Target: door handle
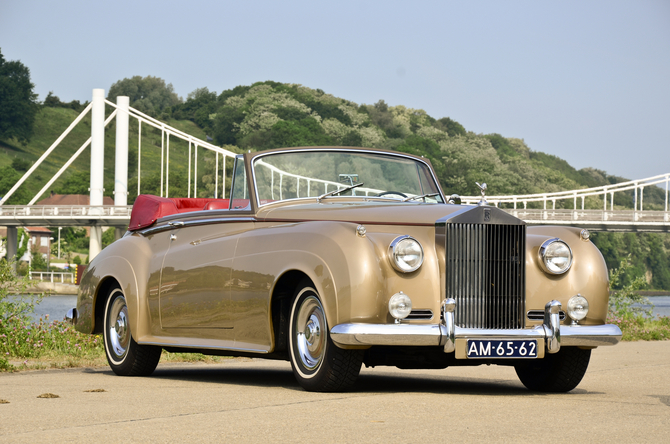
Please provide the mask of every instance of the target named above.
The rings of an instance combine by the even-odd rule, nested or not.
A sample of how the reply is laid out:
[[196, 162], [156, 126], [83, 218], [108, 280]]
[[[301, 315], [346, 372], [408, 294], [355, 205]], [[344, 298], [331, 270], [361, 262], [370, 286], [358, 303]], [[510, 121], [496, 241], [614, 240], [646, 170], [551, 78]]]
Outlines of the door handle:
[[168, 225], [172, 227], [182, 227], [184, 226], [184, 222], [183, 221], [180, 221], [176, 222], [168, 222]]

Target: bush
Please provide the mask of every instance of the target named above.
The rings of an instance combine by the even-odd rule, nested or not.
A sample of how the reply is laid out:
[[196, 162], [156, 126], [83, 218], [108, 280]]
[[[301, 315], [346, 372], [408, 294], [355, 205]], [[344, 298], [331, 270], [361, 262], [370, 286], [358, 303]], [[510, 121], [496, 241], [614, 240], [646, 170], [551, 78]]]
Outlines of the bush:
[[8, 349], [12, 335], [17, 329], [26, 324], [30, 323], [30, 319], [29, 315], [34, 312], [35, 305], [41, 301], [42, 296], [22, 296], [17, 299], [10, 300], [8, 296], [13, 295], [24, 294], [30, 283], [27, 277], [21, 278], [13, 270], [14, 262], [3, 259], [0, 262], [0, 370], [8, 370], [12, 368], [7, 359], [11, 354]]
[[35, 311], [35, 306], [41, 302], [42, 296], [28, 296], [9, 299], [10, 295], [24, 294], [30, 282], [27, 278], [20, 278], [14, 273], [11, 262], [1, 259], [0, 264], [0, 371], [12, 371], [14, 368], [8, 358], [35, 358], [45, 356], [52, 356], [74, 358], [94, 358], [102, 356], [102, 341], [99, 335], [89, 335], [78, 332], [70, 324], [58, 320], [52, 321], [40, 319], [38, 323], [33, 323], [30, 315]]
[[[610, 270], [610, 288], [619, 288], [610, 295], [608, 322], [618, 326], [622, 331], [624, 341], [643, 340], [665, 340], [670, 339], [670, 317], [651, 318], [654, 306], [647, 297], [639, 295], [637, 291], [646, 285], [642, 276], [629, 276], [632, 268], [629, 261], [630, 255], [621, 261], [618, 268]], [[624, 279], [628, 279], [629, 284], [623, 285]]]
[[647, 316], [651, 316], [654, 306], [648, 298], [637, 293], [641, 289], [645, 287], [646, 283], [644, 277], [640, 276], [633, 277], [628, 285], [622, 285], [631, 267], [629, 254], [626, 258], [622, 259], [618, 268], [610, 270], [610, 288], [619, 288], [619, 290], [613, 292], [609, 300], [609, 308], [610, 312], [618, 316], [627, 317], [646, 314]]

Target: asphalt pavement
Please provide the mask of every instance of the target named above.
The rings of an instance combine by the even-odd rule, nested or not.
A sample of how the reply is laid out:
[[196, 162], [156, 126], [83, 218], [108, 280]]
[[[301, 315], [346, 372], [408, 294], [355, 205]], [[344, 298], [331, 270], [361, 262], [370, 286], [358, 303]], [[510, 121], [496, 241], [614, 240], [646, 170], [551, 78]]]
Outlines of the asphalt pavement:
[[288, 363], [253, 359], [231, 359], [216, 365], [188, 364], [161, 364], [151, 377], [117, 377], [107, 368], [31, 371], [0, 375], [0, 409], [0, 442], [24, 443], [170, 442], [306, 442], [310, 443], [353, 442], [471, 442], [664, 443], [670, 435], [670, 341], [623, 343], [594, 350], [588, 372], [579, 387], [567, 394], [537, 394], [524, 389], [512, 368], [495, 366], [453, 367], [443, 370], [402, 370], [386, 367], [363, 369], [355, 390], [345, 393], [309, 393], [297, 386]]

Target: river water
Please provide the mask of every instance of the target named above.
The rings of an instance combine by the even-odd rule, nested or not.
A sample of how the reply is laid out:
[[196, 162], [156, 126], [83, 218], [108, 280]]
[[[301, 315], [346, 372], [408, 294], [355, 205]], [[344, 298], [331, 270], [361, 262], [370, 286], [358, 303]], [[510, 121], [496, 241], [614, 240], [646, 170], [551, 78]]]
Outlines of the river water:
[[[77, 298], [75, 295], [53, 295], [44, 298], [42, 302], [36, 307], [35, 313], [32, 317], [37, 321], [40, 317], [44, 318], [48, 313], [50, 320], [62, 320], [69, 309], [75, 307]], [[654, 305], [653, 315], [670, 316], [670, 295], [665, 296], [657, 296], [649, 297], [649, 299]]]
[[[77, 297], [76, 295], [54, 295], [43, 298], [42, 302], [35, 307], [35, 313], [30, 316], [37, 322], [41, 316], [44, 320], [47, 313], [50, 320], [63, 320], [68, 310], [72, 308], [76, 307]], [[8, 300], [15, 300], [18, 298], [9, 296]]]

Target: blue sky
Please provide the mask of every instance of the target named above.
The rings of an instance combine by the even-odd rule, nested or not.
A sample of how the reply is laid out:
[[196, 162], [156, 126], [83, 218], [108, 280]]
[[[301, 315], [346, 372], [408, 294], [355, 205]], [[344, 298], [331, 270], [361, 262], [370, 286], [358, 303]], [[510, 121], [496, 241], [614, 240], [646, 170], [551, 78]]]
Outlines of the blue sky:
[[124, 77], [153, 75], [166, 79], [184, 99], [194, 89], [205, 86], [216, 92], [265, 80], [303, 84], [361, 104], [384, 100], [390, 104], [424, 109], [435, 118], [450, 116], [475, 133], [495, 133], [524, 139], [531, 149], [560, 156], [577, 168], [595, 167], [631, 180], [670, 172], [670, 144], [668, 140], [670, 109], [670, 1], [571, 1], [551, 2], [525, 1], [334, 1], [148, 1], [0, 0], [0, 47], [7, 60], [21, 60], [29, 69], [41, 100], [51, 91], [63, 100], [90, 100], [92, 88], [108, 88]]

